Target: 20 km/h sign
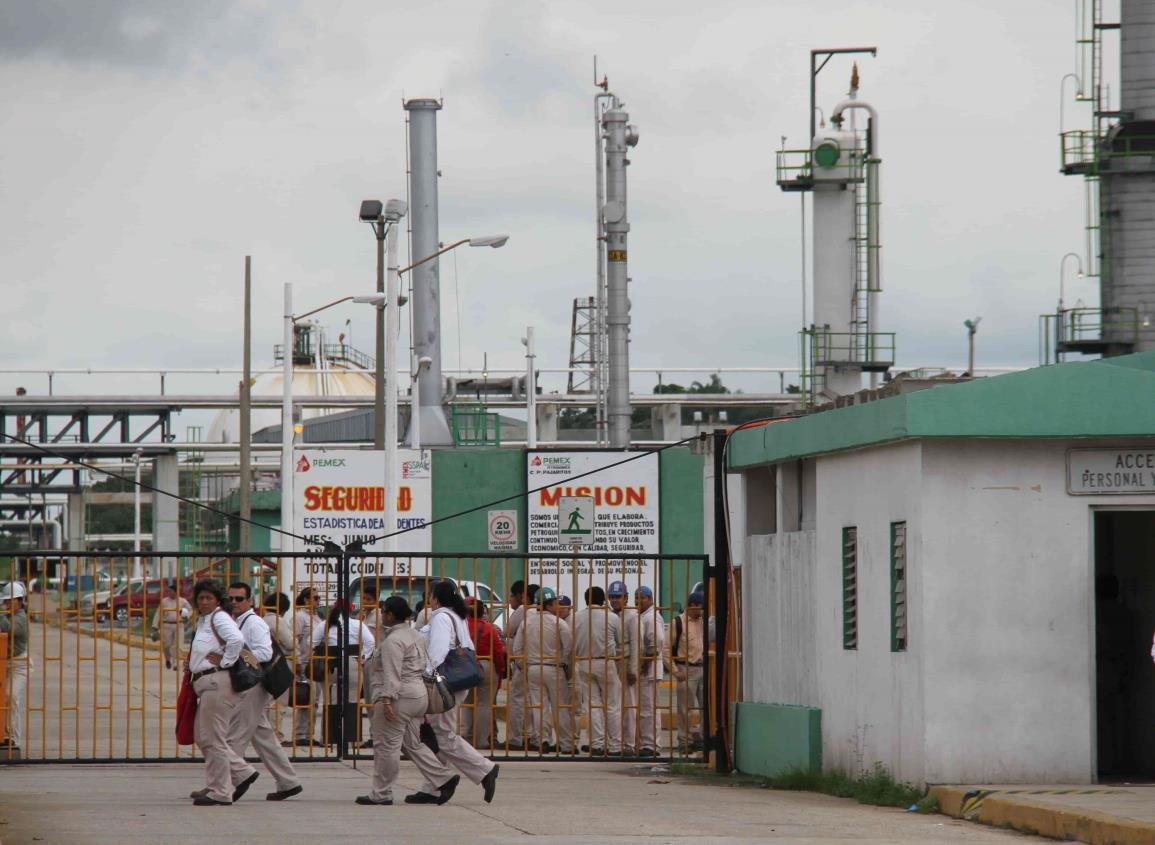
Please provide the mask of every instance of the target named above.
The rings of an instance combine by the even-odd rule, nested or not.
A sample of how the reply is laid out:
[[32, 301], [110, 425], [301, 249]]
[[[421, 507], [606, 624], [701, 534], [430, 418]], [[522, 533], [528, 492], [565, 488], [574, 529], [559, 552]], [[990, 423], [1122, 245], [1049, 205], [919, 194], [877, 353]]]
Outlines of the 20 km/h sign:
[[488, 515], [488, 546], [490, 551], [517, 551], [518, 545], [518, 510], [508, 509], [510, 510], [489, 510]]
[[559, 545], [564, 547], [581, 546], [593, 546], [596, 540], [594, 498], [590, 496], [561, 496], [558, 500], [558, 529]]

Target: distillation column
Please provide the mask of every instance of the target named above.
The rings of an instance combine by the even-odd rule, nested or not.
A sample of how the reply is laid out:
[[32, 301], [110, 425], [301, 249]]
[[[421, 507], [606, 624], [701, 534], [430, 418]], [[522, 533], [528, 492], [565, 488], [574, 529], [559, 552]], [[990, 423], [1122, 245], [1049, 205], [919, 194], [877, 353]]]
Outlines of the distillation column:
[[602, 213], [606, 244], [607, 270], [606, 322], [608, 354], [607, 420], [610, 446], [614, 448], [627, 448], [630, 443], [629, 328], [630, 324], [628, 286], [627, 242], [629, 229], [627, 209], [627, 151], [638, 142], [638, 131], [628, 123], [629, 116], [615, 99], [612, 108], [604, 113], [602, 119], [605, 141], [605, 202]]

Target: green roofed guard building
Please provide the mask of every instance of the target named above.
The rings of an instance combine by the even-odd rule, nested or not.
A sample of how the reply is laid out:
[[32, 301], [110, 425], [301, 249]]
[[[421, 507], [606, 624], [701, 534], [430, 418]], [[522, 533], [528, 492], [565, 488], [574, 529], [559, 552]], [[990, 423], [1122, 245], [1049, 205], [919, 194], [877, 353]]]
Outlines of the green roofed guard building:
[[[734, 542], [743, 546], [744, 703], [739, 706], [736, 757], [763, 771], [812, 763], [853, 772], [880, 762], [901, 780], [920, 782], [1078, 783], [1155, 773], [1155, 676], [1151, 650], [1155, 618], [1155, 352], [1089, 362], [1069, 363], [910, 393], [735, 432], [728, 448], [728, 469], [742, 476]], [[799, 747], [799, 732], [809, 732], [821, 747]], [[770, 726], [767, 730], [743, 730], [742, 723]]]

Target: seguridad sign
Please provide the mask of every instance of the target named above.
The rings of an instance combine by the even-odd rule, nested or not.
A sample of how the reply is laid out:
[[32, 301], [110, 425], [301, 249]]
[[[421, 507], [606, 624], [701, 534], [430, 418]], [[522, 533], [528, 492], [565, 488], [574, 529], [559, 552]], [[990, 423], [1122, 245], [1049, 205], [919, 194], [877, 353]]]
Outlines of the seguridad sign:
[[631, 591], [643, 584], [657, 590], [657, 571], [653, 561], [639, 560], [637, 554], [660, 554], [659, 456], [654, 452], [621, 464], [635, 453], [617, 451], [559, 452], [528, 452], [527, 457], [527, 489], [533, 491], [546, 485], [553, 485], [528, 495], [528, 552], [572, 552], [572, 545], [562, 543], [559, 536], [559, 506], [565, 497], [588, 497], [593, 500], [595, 517], [593, 542], [583, 546], [582, 552], [616, 555], [612, 560], [567, 559], [529, 559], [529, 579], [558, 590], [559, 594], [570, 595], [576, 605], [580, 605], [586, 587], [594, 585], [606, 588], [611, 581], [624, 580]]
[[[385, 541], [365, 542], [391, 532], [385, 521], [384, 455], [383, 451], [303, 449], [297, 452], [294, 483], [294, 532], [309, 539], [311, 544], [301, 546], [300, 551], [319, 550], [322, 543], [330, 541], [342, 547], [361, 540], [367, 552], [385, 552]], [[403, 449], [398, 452], [396, 487], [396, 522], [392, 530], [415, 529], [394, 537], [394, 548], [399, 554], [431, 551], [432, 479], [430, 452]], [[332, 581], [332, 574], [326, 580], [323, 562], [297, 559], [297, 583]], [[405, 559], [405, 575], [411, 572], [410, 564], [423, 569], [424, 559]], [[383, 570], [397, 571], [392, 561], [383, 561]], [[368, 559], [357, 565], [363, 570], [367, 565], [376, 570], [373, 561]], [[350, 575], [375, 573], [363, 571]]]

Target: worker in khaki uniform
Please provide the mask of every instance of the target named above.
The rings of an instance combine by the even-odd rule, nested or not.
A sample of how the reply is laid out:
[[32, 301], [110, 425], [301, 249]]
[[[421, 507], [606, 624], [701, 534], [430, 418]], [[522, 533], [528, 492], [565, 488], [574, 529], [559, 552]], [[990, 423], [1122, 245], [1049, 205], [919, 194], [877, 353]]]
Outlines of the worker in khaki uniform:
[[622, 636], [620, 618], [605, 607], [605, 593], [600, 586], [587, 588], [585, 595], [586, 607], [570, 617], [574, 620], [573, 661], [576, 671], [577, 692], [582, 705], [582, 711], [588, 714], [590, 729], [590, 753], [594, 756], [605, 755], [618, 756], [622, 753], [621, 687], [617, 659], [620, 653]]
[[[261, 683], [238, 694], [239, 700], [230, 717], [227, 738], [233, 753], [229, 761], [230, 777], [233, 787], [233, 802], [240, 799], [260, 774], [244, 758], [246, 748], [251, 743], [258, 756], [275, 781], [276, 791], [266, 794], [266, 801], [281, 801], [301, 793], [302, 787], [293, 767], [277, 739], [268, 717], [268, 706], [272, 698]], [[273, 658], [272, 637], [268, 625], [253, 612], [251, 587], [245, 582], [235, 582], [228, 587], [228, 599], [233, 617], [243, 639], [244, 646], [260, 663], [266, 663]], [[202, 794], [209, 795], [207, 787]]]
[[[292, 622], [289, 612], [291, 606], [287, 595], [283, 593], [265, 593], [262, 603], [265, 612], [262, 618], [269, 628], [272, 640], [277, 643], [286, 660], [291, 662], [295, 647], [292, 628]], [[281, 725], [287, 717], [291, 723], [292, 712], [291, 707], [292, 684], [287, 691], [269, 705], [269, 716], [278, 740], [283, 742], [285, 738]], [[287, 746], [292, 743], [282, 743]]]
[[516, 658], [520, 656], [514, 649], [514, 641], [528, 609], [525, 604], [526, 590], [524, 581], [518, 580], [511, 585], [509, 596], [510, 613], [504, 629], [505, 650], [509, 659], [509, 683], [507, 691], [507, 746], [511, 749], [524, 747], [526, 743], [525, 721], [526, 681]]
[[310, 700], [293, 700], [293, 725], [294, 739], [286, 745], [308, 746], [314, 742], [314, 729], [322, 708], [321, 685], [311, 680], [307, 674], [312, 653], [313, 629], [324, 624], [316, 612], [316, 595], [312, 587], [306, 587], [298, 593], [292, 618], [295, 666], [297, 678], [291, 693], [298, 687], [311, 690]]
[[0, 745], [0, 760], [7, 759], [20, 751], [27, 714], [27, 691], [29, 676], [33, 666], [28, 649], [28, 617], [25, 609], [26, 587], [20, 582], [8, 583], [0, 594], [0, 632], [8, 636], [7, 673], [8, 702], [4, 701], [4, 695], [0, 692], [0, 708], [8, 707], [6, 724], [0, 726], [6, 733]]
[[622, 642], [619, 664], [622, 698], [620, 712], [622, 724], [623, 755], [629, 757], [635, 756], [637, 749], [638, 691], [638, 677], [640, 668], [638, 642], [639, 626], [638, 610], [628, 606], [628, 589], [624, 581], [614, 581], [609, 586], [607, 592], [610, 608], [621, 622]]
[[181, 636], [184, 627], [192, 612], [191, 604], [183, 597], [179, 595], [176, 584], [169, 581], [165, 587], [165, 593], [160, 601], [151, 623], [154, 641], [159, 636], [162, 643], [166, 669], [179, 668], [180, 656], [182, 648]]
[[638, 608], [639, 634], [638, 644], [640, 648], [638, 683], [638, 756], [643, 757], [656, 756], [657, 742], [656, 719], [656, 695], [659, 683], [664, 676], [662, 655], [664, 651], [665, 626], [654, 603], [653, 592], [649, 586], [639, 586], [635, 592], [635, 602]]
[[693, 713], [700, 713], [704, 694], [704, 592], [692, 592], [688, 597], [686, 610], [674, 619], [665, 641], [663, 660], [666, 668], [676, 678], [675, 695], [677, 706], [678, 748], [682, 754], [701, 750], [703, 746], [701, 723], [693, 724]]
[[552, 750], [546, 741], [547, 721], [556, 722], [559, 750], [564, 754], [576, 753], [574, 711], [570, 690], [570, 672], [569, 661], [572, 650], [572, 630], [557, 614], [557, 594], [550, 588], [541, 586], [536, 595], [537, 605], [528, 610], [515, 638], [514, 651], [521, 656], [528, 687], [528, 702], [531, 712], [530, 747], [538, 746], [543, 753]]
[[451, 798], [460, 780], [418, 738], [418, 720], [427, 711], [428, 697], [422, 676], [427, 667], [428, 655], [424, 637], [408, 623], [413, 613], [402, 596], [391, 596], [383, 602], [378, 618], [381, 623], [379, 645], [371, 660], [374, 665], [369, 700], [374, 704], [371, 725], [374, 754], [374, 766], [370, 794], [356, 797], [356, 803], [364, 805], [393, 805], [392, 788], [398, 777], [400, 754], [402, 747], [427, 782], [437, 786], [436, 804], [444, 804]]

